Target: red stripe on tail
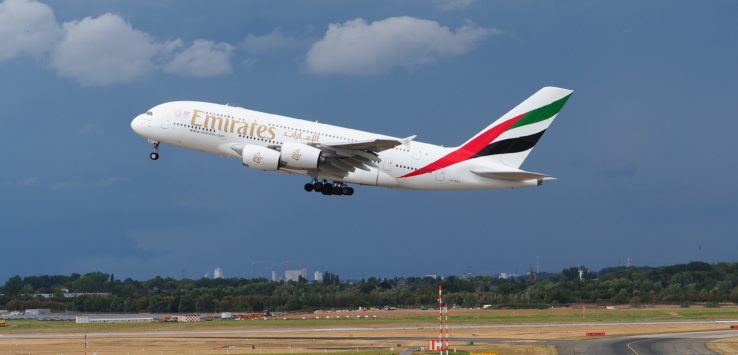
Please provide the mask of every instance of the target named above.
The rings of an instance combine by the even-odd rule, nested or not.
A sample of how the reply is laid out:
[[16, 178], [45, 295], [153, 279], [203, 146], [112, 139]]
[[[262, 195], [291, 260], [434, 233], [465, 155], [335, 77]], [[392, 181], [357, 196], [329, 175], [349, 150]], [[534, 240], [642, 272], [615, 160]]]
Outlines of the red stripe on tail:
[[410, 177], [432, 172], [460, 162], [470, 158], [476, 154], [507, 130], [524, 116], [527, 113], [523, 113], [489, 129], [468, 142], [458, 149], [429, 164], [424, 167], [402, 176], [400, 178]]

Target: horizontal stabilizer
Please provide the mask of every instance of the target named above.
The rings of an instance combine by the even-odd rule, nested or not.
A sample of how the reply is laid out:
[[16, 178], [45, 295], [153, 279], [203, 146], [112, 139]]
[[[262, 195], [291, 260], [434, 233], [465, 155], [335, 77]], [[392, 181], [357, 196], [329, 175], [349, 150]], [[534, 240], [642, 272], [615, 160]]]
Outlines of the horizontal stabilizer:
[[472, 170], [472, 173], [483, 177], [496, 179], [517, 181], [534, 180], [551, 180], [556, 178], [547, 175], [533, 172], [529, 172], [521, 170], [504, 170], [500, 171], [496, 170]]

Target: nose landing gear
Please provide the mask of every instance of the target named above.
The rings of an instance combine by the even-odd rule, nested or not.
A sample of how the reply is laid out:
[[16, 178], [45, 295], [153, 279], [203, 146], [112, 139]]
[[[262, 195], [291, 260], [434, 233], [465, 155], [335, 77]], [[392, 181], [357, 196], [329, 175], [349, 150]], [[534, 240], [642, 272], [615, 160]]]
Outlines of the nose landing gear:
[[151, 145], [152, 143], [153, 152], [150, 153], [150, 159], [153, 160], [158, 160], [159, 158], [159, 142], [157, 141], [150, 141]]
[[304, 185], [304, 190], [307, 192], [315, 191], [323, 194], [324, 195], [353, 195], [354, 189], [341, 182], [337, 182], [329, 183], [327, 180], [319, 181], [316, 179]]

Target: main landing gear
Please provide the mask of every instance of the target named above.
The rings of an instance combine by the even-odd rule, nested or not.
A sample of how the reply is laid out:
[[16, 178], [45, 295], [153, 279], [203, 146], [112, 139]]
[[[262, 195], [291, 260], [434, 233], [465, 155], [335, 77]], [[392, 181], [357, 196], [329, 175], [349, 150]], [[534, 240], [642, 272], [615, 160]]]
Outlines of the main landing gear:
[[305, 184], [304, 188], [306, 192], [311, 192], [313, 191], [321, 193], [324, 195], [353, 195], [354, 189], [341, 182], [336, 182], [330, 183], [326, 180], [319, 181], [316, 179], [311, 182]]
[[152, 143], [153, 152], [150, 153], [150, 159], [153, 160], [158, 160], [159, 158], [159, 142], [155, 141], [150, 141], [151, 145]]

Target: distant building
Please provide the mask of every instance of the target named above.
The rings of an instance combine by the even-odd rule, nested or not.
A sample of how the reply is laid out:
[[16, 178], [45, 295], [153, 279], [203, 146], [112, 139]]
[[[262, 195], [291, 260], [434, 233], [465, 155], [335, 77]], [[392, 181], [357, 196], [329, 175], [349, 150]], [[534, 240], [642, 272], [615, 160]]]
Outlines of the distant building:
[[24, 315], [31, 316], [36, 316], [51, 315], [51, 310], [49, 309], [26, 309], [24, 313]]
[[271, 281], [276, 282], [280, 281], [280, 280], [277, 275], [276, 271], [272, 271]]
[[578, 277], [580, 282], [582, 282], [584, 278], [584, 274], [586, 273], [586, 268], [583, 266], [581, 264], [578, 268]]
[[219, 279], [223, 278], [223, 273], [222, 269], [218, 267], [214, 269], [213, 278], [215, 279]]
[[285, 270], [284, 277], [286, 282], [287, 281], [295, 281], [295, 282], [299, 281], [299, 278], [302, 277], [303, 279], [307, 279], [306, 274], [307, 276], [307, 271], [304, 267], [303, 269], [293, 270]]
[[509, 277], [507, 273], [503, 272], [501, 274], [500, 272], [499, 279], [508, 279]]
[[135, 317], [115, 318], [111, 317], [109, 318], [105, 317], [99, 318], [91, 318], [88, 316], [76, 316], [75, 321], [77, 324], [100, 323], [133, 323], [150, 322], [154, 322], [154, 317]]
[[314, 281], [318, 282], [322, 282], [323, 280], [323, 273], [319, 271], [315, 271], [314, 274]]

